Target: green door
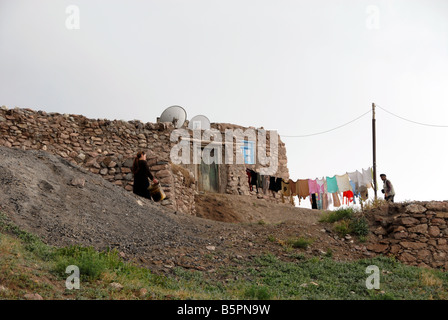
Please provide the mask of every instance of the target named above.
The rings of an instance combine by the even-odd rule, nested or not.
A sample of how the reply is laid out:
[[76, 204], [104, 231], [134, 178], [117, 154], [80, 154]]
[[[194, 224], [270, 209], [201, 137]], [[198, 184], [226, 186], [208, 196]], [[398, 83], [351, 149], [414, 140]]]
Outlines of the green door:
[[218, 175], [218, 165], [215, 163], [207, 164], [202, 161], [199, 167], [199, 173], [198, 186], [200, 191], [219, 192]]

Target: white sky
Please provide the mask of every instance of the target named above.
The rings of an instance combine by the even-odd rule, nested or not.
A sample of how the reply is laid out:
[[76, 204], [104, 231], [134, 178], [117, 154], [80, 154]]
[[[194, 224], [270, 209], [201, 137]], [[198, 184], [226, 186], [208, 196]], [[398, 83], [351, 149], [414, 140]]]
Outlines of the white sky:
[[[270, 0], [212, 0], [100, 1], [0, 0], [0, 105], [63, 113], [82, 114], [88, 117], [154, 122], [166, 107], [179, 104], [186, 109], [189, 119], [198, 114], [206, 115], [212, 122], [225, 122], [278, 130], [280, 135], [304, 135], [331, 129], [356, 118], [370, 109], [372, 102], [407, 119], [431, 124], [448, 125], [448, 1], [444, 0], [316, 0]], [[377, 174], [386, 173], [396, 188], [396, 200], [446, 200], [448, 128], [428, 127], [406, 122], [377, 109]], [[371, 114], [344, 127], [326, 134], [303, 138], [281, 137], [286, 144], [290, 175], [293, 180], [342, 174], [372, 166]], [[69, 30], [66, 26], [68, 5], [79, 6], [80, 29]]]

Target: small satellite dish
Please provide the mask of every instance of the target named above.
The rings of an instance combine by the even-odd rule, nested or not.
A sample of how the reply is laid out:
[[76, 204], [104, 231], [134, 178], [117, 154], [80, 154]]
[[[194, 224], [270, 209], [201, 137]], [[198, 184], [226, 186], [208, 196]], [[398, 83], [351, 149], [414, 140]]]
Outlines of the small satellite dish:
[[171, 106], [165, 109], [157, 120], [159, 121], [157, 122], [172, 122], [175, 128], [179, 128], [183, 126], [186, 120], [187, 115], [185, 109], [179, 106], [175, 105], [176, 106]]
[[198, 129], [203, 130], [209, 130], [210, 128], [210, 122], [208, 118], [206, 116], [202, 115], [198, 115], [194, 117], [189, 121], [189, 123], [188, 128], [192, 130]]

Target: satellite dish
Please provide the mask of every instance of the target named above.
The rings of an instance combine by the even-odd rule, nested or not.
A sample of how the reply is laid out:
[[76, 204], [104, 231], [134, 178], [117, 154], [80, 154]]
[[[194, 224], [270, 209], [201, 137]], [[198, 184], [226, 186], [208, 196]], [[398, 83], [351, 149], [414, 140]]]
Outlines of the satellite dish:
[[165, 109], [158, 120], [160, 122], [172, 122], [175, 128], [179, 128], [183, 126], [186, 120], [187, 115], [185, 109], [179, 106], [175, 105], [176, 106], [171, 106]]
[[203, 130], [209, 130], [210, 128], [210, 122], [208, 118], [206, 116], [202, 115], [198, 115], [194, 117], [189, 121], [189, 123], [188, 128], [192, 130], [198, 129]]

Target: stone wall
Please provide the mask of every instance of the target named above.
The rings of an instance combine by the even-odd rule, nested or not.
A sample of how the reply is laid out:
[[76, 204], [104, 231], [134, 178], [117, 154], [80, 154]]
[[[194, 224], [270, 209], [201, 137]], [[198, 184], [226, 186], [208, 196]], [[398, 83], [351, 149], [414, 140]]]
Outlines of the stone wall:
[[[0, 111], [0, 145], [15, 148], [44, 150], [62, 157], [74, 164], [78, 165], [131, 192], [134, 178], [131, 172], [132, 162], [137, 152], [143, 150], [147, 152], [147, 159], [151, 170], [160, 182], [168, 198], [161, 203], [183, 213], [195, 214], [194, 197], [198, 190], [193, 170], [184, 166], [185, 171], [177, 168], [173, 171], [173, 165], [170, 160], [170, 150], [176, 142], [169, 141], [171, 134], [175, 129], [171, 123], [143, 123], [137, 120], [130, 121], [99, 119], [90, 119], [80, 115], [52, 113], [17, 108], [13, 109], [2, 107]], [[244, 164], [239, 166], [227, 166], [221, 178], [224, 183], [222, 192], [234, 194], [247, 194], [258, 195], [249, 192]], [[280, 141], [279, 152], [279, 173], [286, 179], [288, 175], [285, 144]], [[279, 196], [266, 195], [266, 199], [278, 202]], [[222, 130], [229, 127], [229, 125], [213, 124], [215, 128]], [[239, 128], [244, 128], [240, 126], [230, 125]], [[239, 181], [237, 185], [232, 182]]]
[[448, 202], [444, 201], [430, 201], [428, 202], [398, 203], [391, 204], [381, 210], [377, 210], [371, 217], [373, 235], [376, 237], [376, 243], [368, 245], [367, 249], [378, 253], [396, 256], [399, 260], [407, 264], [425, 267], [448, 269]]

